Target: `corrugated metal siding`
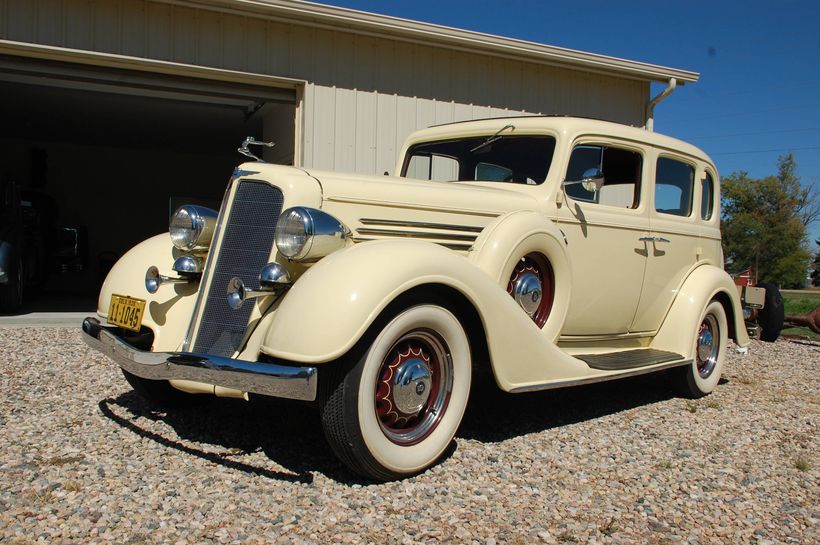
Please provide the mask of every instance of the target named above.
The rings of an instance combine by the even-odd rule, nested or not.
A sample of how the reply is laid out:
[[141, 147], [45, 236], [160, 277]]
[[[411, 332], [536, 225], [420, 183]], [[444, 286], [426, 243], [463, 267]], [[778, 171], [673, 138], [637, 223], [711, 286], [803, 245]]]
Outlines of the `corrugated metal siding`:
[[402, 142], [408, 133], [430, 125], [483, 117], [535, 113], [589, 116], [642, 125], [648, 84], [643, 82], [384, 39], [294, 25], [228, 13], [144, 0], [0, 0], [0, 37], [11, 40], [82, 49], [308, 80], [304, 95], [302, 165], [362, 173], [392, 171]]

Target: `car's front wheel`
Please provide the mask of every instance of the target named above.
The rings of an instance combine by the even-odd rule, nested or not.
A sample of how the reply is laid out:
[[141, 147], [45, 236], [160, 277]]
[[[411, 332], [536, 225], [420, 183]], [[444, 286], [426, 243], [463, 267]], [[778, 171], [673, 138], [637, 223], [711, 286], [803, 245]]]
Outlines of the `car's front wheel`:
[[418, 305], [405, 310], [389, 320], [349, 367], [330, 370], [339, 373], [335, 378], [329, 377], [329, 386], [321, 408], [322, 423], [327, 439], [337, 456], [355, 472], [371, 479], [382, 481], [408, 476], [419, 472], [436, 462], [451, 442], [461, 421], [467, 403], [471, 379], [471, 358], [468, 338], [458, 318], [447, 309], [433, 305]]
[[713, 300], [707, 306], [697, 327], [694, 351], [695, 356], [691, 364], [676, 369], [678, 385], [684, 395], [695, 398], [704, 396], [713, 391], [719, 381], [728, 348], [728, 324], [724, 307], [720, 302]]

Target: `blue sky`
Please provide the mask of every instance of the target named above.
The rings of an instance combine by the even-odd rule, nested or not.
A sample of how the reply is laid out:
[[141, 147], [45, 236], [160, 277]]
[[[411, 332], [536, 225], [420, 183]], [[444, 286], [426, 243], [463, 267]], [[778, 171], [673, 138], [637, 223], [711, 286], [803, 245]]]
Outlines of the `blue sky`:
[[[722, 176], [744, 169], [754, 178], [776, 173], [778, 156], [792, 150], [798, 163], [798, 174], [805, 185], [815, 185], [820, 192], [820, 0], [742, 1], [708, 1], [664, 2], [625, 0], [619, 2], [592, 0], [577, 2], [542, 0], [324, 0], [328, 4], [602, 54], [699, 72], [700, 81], [679, 88], [656, 109], [656, 130], [691, 142], [706, 151], [714, 160]], [[812, 238], [820, 237], [820, 224], [811, 227]], [[653, 84], [653, 95], [664, 88]]]

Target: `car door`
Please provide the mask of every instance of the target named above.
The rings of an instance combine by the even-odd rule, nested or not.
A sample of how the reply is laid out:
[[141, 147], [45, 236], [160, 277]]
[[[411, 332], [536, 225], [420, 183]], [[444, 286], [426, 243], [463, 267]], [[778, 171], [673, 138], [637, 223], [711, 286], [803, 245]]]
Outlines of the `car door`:
[[[571, 302], [562, 332], [563, 336], [589, 336], [627, 334], [640, 299], [646, 259], [645, 247], [639, 240], [648, 234], [648, 217], [647, 194], [644, 187], [644, 151], [635, 144], [615, 141], [578, 140], [572, 150], [565, 177], [569, 183], [564, 185], [565, 205], [559, 209], [558, 224], [565, 236], [572, 266], [573, 280]], [[591, 169], [603, 172], [604, 184], [599, 191], [588, 191], [578, 182]]]
[[647, 259], [641, 298], [630, 330], [634, 332], [648, 332], [658, 330], [683, 281], [701, 257], [702, 251], [699, 246], [700, 227], [695, 207], [695, 175], [698, 170], [695, 162], [684, 157], [661, 152], [653, 163], [653, 178], [650, 191], [652, 198], [649, 214], [650, 233], [644, 240]]

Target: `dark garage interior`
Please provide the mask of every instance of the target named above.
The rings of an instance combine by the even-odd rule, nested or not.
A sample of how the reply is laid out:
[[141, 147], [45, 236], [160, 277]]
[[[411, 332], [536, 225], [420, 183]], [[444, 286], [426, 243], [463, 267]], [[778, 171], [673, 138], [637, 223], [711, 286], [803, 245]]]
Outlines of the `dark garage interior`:
[[293, 164], [294, 102], [168, 91], [161, 88], [103, 85], [82, 81], [44, 78], [36, 82], [30, 77], [17, 81], [0, 81], [0, 178], [5, 186], [13, 184], [19, 189], [28, 238], [25, 304], [22, 310], [93, 310], [100, 284], [116, 259], [139, 241], [167, 230], [168, 216], [179, 204], [194, 203], [217, 208], [233, 168], [246, 159], [235, 151], [247, 135], [278, 141], [268, 161]]

